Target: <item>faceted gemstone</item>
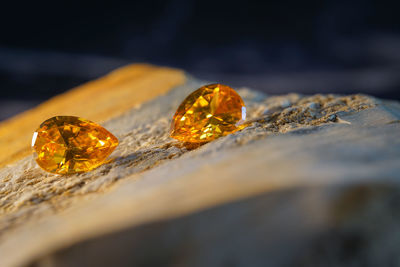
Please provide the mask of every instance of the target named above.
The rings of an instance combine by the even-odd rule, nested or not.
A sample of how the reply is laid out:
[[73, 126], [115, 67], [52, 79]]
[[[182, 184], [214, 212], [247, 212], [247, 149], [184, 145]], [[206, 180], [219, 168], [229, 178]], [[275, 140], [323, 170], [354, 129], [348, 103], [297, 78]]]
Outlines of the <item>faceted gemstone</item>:
[[89, 171], [101, 165], [112, 152], [118, 144], [118, 139], [105, 129], [99, 125], [88, 120], [72, 116], [56, 116], [43, 122], [33, 135], [32, 144], [37, 154], [37, 162], [40, 167], [49, 172], [60, 174], [69, 174]]
[[245, 119], [246, 115], [246, 109], [243, 101], [239, 95], [230, 87], [222, 84], [211, 84], [202, 87], [193, 92], [183, 101], [174, 115], [171, 127], [171, 137], [184, 142], [195, 143], [203, 143], [211, 141], [217, 138], [234, 132], [242, 128], [241, 125]]

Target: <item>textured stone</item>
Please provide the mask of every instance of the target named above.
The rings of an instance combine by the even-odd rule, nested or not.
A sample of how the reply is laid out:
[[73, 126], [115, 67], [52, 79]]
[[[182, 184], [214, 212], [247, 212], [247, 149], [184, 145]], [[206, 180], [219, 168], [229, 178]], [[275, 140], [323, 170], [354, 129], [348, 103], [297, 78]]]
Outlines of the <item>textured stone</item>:
[[0, 122], [0, 167], [1, 167], [27, 156], [31, 154], [30, 143], [33, 132], [41, 122], [51, 117], [64, 114], [82, 117], [93, 121], [97, 123], [102, 123], [109, 119], [116, 117], [133, 108], [141, 104], [169, 91], [173, 87], [181, 85], [185, 82], [185, 74], [180, 70], [160, 67], [143, 64], [134, 64], [120, 68], [97, 80], [92, 81], [53, 98], [33, 109], [22, 113], [8, 120]]
[[121, 140], [114, 153], [114, 160], [88, 173], [69, 176], [65, 179], [43, 172], [30, 156], [0, 170], [0, 266], [30, 265], [39, 266], [105, 266], [110, 265], [165, 266], [387, 266], [400, 261], [397, 249], [400, 245], [398, 203], [400, 199], [400, 105], [396, 102], [385, 101], [362, 95], [341, 96], [331, 95], [302, 96], [297, 94], [269, 96], [244, 88], [237, 90], [247, 105], [249, 127], [191, 150], [169, 137], [170, 121], [181, 100], [205, 82], [189, 79], [186, 84], [104, 123], [105, 127]]

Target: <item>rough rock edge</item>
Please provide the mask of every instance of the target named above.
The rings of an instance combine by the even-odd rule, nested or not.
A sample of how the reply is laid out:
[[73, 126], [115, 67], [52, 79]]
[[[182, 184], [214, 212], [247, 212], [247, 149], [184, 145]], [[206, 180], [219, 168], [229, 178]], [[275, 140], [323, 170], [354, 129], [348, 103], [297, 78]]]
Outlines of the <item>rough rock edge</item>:
[[[176, 158], [189, 151], [186, 147], [168, 137], [170, 119], [179, 104], [186, 95], [204, 83], [192, 79], [184, 86], [174, 89], [168, 94], [146, 104], [104, 124], [104, 126], [116, 135], [121, 141], [119, 146], [112, 155], [113, 161], [100, 167], [92, 172], [64, 177], [46, 173], [37, 167], [31, 156], [0, 170], [0, 236], [28, 220], [40, 220], [47, 214], [60, 212], [75, 204], [84, 200], [94, 198], [98, 195], [111, 189], [121, 179], [134, 173], [139, 173], [155, 167], [163, 162]], [[234, 138], [228, 138], [224, 144], [224, 148], [239, 146], [272, 134], [278, 134], [293, 131], [306, 131], [328, 123], [347, 123], [338, 119], [338, 114], [355, 112], [378, 105], [376, 99], [362, 95], [341, 96], [329, 95], [302, 96], [297, 94], [291, 94], [283, 96], [269, 96], [247, 89], [242, 89], [238, 91], [247, 105], [249, 126], [243, 130], [234, 134]]]

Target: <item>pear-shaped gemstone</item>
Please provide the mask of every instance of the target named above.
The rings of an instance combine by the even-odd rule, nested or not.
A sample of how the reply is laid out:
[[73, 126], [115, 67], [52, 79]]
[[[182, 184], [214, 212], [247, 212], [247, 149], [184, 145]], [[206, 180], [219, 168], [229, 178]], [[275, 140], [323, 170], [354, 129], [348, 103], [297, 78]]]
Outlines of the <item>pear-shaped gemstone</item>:
[[43, 122], [33, 135], [32, 145], [37, 154], [37, 162], [40, 167], [46, 171], [58, 174], [69, 174], [89, 171], [101, 165], [112, 152], [118, 144], [118, 139], [104, 128], [97, 124], [88, 120], [72, 116], [56, 116]]
[[174, 115], [171, 127], [171, 137], [184, 142], [195, 143], [202, 143], [211, 141], [217, 138], [234, 132], [240, 129], [241, 123], [245, 120], [246, 114], [246, 109], [242, 99], [231, 87], [220, 84], [211, 84], [202, 87], [193, 92], [183, 101]]

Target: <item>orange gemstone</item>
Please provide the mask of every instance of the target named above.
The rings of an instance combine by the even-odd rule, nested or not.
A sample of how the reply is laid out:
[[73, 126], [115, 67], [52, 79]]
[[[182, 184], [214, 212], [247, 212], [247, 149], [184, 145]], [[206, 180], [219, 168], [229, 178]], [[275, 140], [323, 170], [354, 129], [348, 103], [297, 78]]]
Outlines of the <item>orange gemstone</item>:
[[101, 165], [112, 152], [118, 144], [118, 139], [105, 129], [99, 125], [88, 120], [72, 116], [56, 116], [43, 122], [33, 135], [32, 145], [37, 153], [37, 162], [40, 167], [49, 172], [60, 174], [69, 174], [89, 171]]
[[242, 128], [240, 126], [246, 118], [246, 109], [243, 101], [239, 95], [230, 87], [222, 84], [211, 84], [202, 87], [193, 92], [183, 101], [174, 115], [171, 127], [171, 137], [184, 142], [197, 143], [201, 143], [208, 142], [220, 137], [234, 132]]

